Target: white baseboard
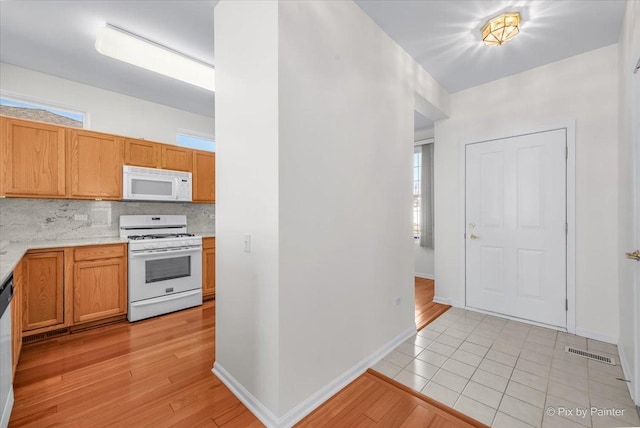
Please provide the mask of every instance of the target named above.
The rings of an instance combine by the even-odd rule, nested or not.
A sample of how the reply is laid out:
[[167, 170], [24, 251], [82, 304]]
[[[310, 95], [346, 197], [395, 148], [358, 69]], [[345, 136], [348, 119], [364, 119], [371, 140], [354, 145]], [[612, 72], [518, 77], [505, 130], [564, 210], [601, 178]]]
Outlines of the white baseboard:
[[289, 428], [302, 419], [362, 374], [370, 367], [379, 361], [403, 342], [416, 333], [416, 327], [412, 326], [402, 332], [393, 339], [371, 354], [344, 372], [332, 381], [282, 416], [278, 418], [248, 391], [229, 373], [217, 362], [214, 363], [213, 372], [261, 422], [270, 428]]
[[447, 299], [441, 298], [435, 295], [432, 301], [436, 303], [447, 305], [451, 305], [451, 299]]
[[414, 275], [416, 277], [427, 279], [435, 280], [435, 276], [432, 274], [427, 274], [415, 272]]
[[626, 382], [630, 393], [630, 395], [636, 406], [640, 406], [640, 397], [634, 397], [634, 392], [635, 387], [634, 383], [635, 379], [631, 375], [632, 372], [631, 367], [624, 351], [624, 347], [618, 346], [619, 355], [620, 363], [624, 376], [624, 378], [629, 380], [632, 382]]
[[604, 342], [611, 344], [618, 345], [618, 339], [607, 336], [585, 329], [580, 328], [576, 328], [576, 335]]
[[278, 418], [259, 401], [225, 369], [216, 361], [212, 370], [212, 371], [231, 391], [266, 427], [279, 427], [279, 423]]

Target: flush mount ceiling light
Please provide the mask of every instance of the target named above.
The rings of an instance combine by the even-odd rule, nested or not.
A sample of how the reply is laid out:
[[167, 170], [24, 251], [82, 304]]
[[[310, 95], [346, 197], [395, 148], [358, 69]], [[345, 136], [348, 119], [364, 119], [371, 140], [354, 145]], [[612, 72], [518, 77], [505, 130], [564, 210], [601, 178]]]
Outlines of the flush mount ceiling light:
[[520, 14], [516, 12], [514, 13], [505, 13], [491, 19], [483, 26], [481, 31], [484, 44], [490, 46], [499, 46], [515, 37], [519, 32]]
[[211, 91], [215, 91], [215, 72], [213, 67], [209, 65], [153, 42], [115, 27], [108, 24], [99, 29], [96, 35], [95, 49], [101, 54], [174, 78]]

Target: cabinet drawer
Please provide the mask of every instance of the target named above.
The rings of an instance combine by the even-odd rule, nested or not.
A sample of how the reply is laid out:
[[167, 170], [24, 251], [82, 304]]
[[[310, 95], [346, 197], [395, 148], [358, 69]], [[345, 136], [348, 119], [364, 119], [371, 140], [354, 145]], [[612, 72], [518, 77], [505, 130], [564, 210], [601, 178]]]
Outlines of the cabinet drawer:
[[105, 245], [81, 247], [74, 250], [74, 260], [77, 261], [93, 260], [124, 257], [126, 256], [126, 244], [117, 244], [115, 245]]
[[215, 248], [215, 237], [211, 237], [209, 238], [204, 238], [202, 239], [203, 249], [206, 249]]

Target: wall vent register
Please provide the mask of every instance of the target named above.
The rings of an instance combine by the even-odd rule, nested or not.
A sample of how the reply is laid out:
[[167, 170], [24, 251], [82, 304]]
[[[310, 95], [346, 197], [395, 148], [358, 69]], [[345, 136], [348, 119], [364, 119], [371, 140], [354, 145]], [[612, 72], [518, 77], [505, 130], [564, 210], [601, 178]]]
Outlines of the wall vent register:
[[583, 350], [568, 346], [565, 347], [565, 352], [584, 357], [592, 360], [601, 362], [612, 365], [617, 365], [614, 359], [610, 357], [601, 355]]

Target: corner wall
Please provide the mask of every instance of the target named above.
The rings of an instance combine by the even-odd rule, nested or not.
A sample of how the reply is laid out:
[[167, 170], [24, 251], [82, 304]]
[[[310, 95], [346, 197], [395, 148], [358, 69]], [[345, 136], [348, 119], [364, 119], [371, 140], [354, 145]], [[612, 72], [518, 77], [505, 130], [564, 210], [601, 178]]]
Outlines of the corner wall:
[[576, 120], [576, 327], [579, 334], [615, 343], [619, 333], [618, 306], [618, 220], [617, 214], [618, 112], [618, 46], [612, 45], [453, 94], [451, 98], [451, 118], [435, 123], [435, 237], [436, 297], [457, 305], [464, 305], [463, 260], [462, 256], [464, 208], [461, 204], [462, 193], [460, 144], [464, 142], [502, 136], [509, 136], [539, 127], [554, 126], [561, 121]]
[[[286, 412], [363, 360], [408, 329], [415, 328], [411, 222], [410, 218], [413, 144], [413, 88], [405, 79], [404, 68], [414, 63], [354, 2], [280, 2], [280, 321], [281, 412]], [[394, 306], [395, 297], [401, 297], [401, 306]]]
[[[220, 1], [215, 10], [216, 50], [217, 204], [216, 208], [217, 264], [216, 362], [214, 370], [261, 420], [270, 426], [291, 426], [415, 331], [411, 214], [414, 93], [418, 91], [433, 108], [448, 109], [448, 94], [353, 2]], [[243, 234], [251, 233], [251, 253], [243, 252]]]

